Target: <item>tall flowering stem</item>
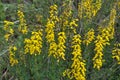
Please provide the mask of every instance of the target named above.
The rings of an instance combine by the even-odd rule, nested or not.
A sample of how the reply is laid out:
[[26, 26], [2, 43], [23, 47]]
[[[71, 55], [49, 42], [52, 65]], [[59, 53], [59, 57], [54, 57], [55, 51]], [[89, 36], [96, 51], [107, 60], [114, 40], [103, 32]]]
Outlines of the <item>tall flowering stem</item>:
[[9, 49], [9, 55], [10, 65], [13, 66], [16, 64], [18, 64], [18, 61], [15, 57], [15, 55], [17, 48], [16, 46], [10, 46]]
[[103, 56], [103, 50], [106, 45], [110, 45], [109, 41], [111, 41], [109, 40], [114, 38], [114, 24], [116, 16], [115, 18], [116, 14], [116, 11], [114, 7], [111, 11], [110, 16], [110, 20], [107, 27], [103, 28], [100, 29], [100, 34], [98, 34], [97, 38], [96, 36], [95, 45], [95, 49], [94, 50], [96, 53], [93, 59], [93, 62], [94, 66], [93, 67], [98, 69], [99, 71], [100, 69], [101, 68], [103, 63], [103, 58], [102, 60]]
[[47, 34], [46, 33], [46, 38], [48, 43], [55, 42], [55, 38], [54, 31], [55, 24], [52, 20], [52, 23], [49, 19], [46, 26], [46, 30], [45, 30]]
[[103, 58], [102, 60], [103, 56], [103, 49], [105, 45], [109, 44], [109, 43], [105, 41], [101, 35], [99, 35], [96, 37], [95, 44], [95, 49], [94, 50], [96, 53], [93, 59], [93, 62], [94, 66], [93, 67], [98, 69], [99, 71], [102, 66]]
[[64, 9], [60, 16], [59, 20], [60, 19], [59, 23], [60, 22], [62, 30], [65, 31], [69, 25], [69, 20], [71, 19], [72, 15], [72, 1], [70, 0], [69, 1], [68, 3], [64, 2], [62, 6], [64, 7]]
[[78, 15], [80, 19], [83, 18], [93, 19], [91, 18], [95, 16], [96, 16], [97, 13], [100, 9], [102, 4], [102, 0], [95, 0], [97, 1], [91, 0], [81, 0], [81, 3], [79, 3], [78, 8]]
[[6, 21], [5, 19], [4, 24], [4, 29], [6, 33], [4, 37], [7, 42], [9, 38], [9, 37], [13, 35], [14, 33], [13, 27], [14, 23], [9, 21]]
[[24, 34], [27, 34], [28, 30], [28, 29], [24, 15], [24, 13], [20, 10], [19, 9], [17, 13], [19, 18], [19, 24], [20, 22], [18, 29], [18, 30]]
[[73, 36], [72, 42], [72, 46], [73, 52], [72, 51], [73, 58], [71, 59], [73, 62], [71, 66], [71, 69], [64, 70], [66, 71], [63, 73], [63, 76], [66, 76], [67, 74], [68, 78], [78, 80], [86, 80], [85, 76], [87, 75], [85, 75], [86, 71], [85, 64], [85, 60], [83, 60], [82, 56], [81, 45], [80, 47], [81, 43], [81, 36], [78, 34], [77, 34]]
[[66, 37], [65, 32], [59, 32], [58, 35], [58, 39], [57, 52], [58, 58], [63, 58], [61, 59], [65, 60], [65, 51], [66, 45], [65, 47]]
[[48, 19], [46, 26], [46, 31], [45, 29], [46, 33], [46, 37], [47, 41], [49, 44], [49, 53], [48, 51], [49, 56], [52, 55], [55, 57], [58, 55], [56, 55], [57, 53], [56, 54], [57, 49], [57, 45], [55, 41], [55, 32], [54, 34], [55, 25], [59, 20], [57, 16], [57, 12], [58, 14], [57, 9], [57, 5], [53, 4], [55, 5], [50, 6], [50, 10], [49, 14], [50, 12], [50, 17]]

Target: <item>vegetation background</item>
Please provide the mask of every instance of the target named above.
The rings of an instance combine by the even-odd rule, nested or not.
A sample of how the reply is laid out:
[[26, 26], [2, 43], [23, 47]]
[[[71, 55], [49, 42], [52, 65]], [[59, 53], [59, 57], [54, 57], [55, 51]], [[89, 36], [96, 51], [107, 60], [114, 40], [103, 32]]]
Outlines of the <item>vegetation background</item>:
[[[71, 45], [73, 36], [75, 35], [73, 30], [76, 30], [76, 33], [81, 35], [81, 40], [83, 41], [87, 38], [85, 37], [86, 33], [92, 29], [94, 30], [95, 34], [94, 33], [95, 39], [89, 42], [91, 43], [87, 46], [83, 43], [80, 44], [82, 53], [82, 56], [85, 61], [85, 69], [86, 67], [85, 75], [85, 79], [80, 79], [83, 80], [120, 80], [120, 45], [119, 46], [120, 40], [120, 0], [5, 0], [0, 0], [0, 80], [70, 80], [70, 76], [63, 76], [63, 72], [67, 69], [72, 69], [71, 66], [73, 62], [73, 60], [71, 60], [74, 55], [70, 54], [72, 53]], [[46, 28], [47, 22], [48, 24], [48, 19], [50, 19], [50, 6], [54, 5], [55, 4], [56, 4], [58, 8], [57, 7], [58, 14], [53, 14], [55, 15], [62, 20], [64, 20], [60, 23], [54, 23], [56, 24], [56, 28], [54, 30], [55, 38], [55, 42], [59, 44], [58, 35], [59, 31], [65, 31], [66, 37], [65, 47], [66, 45], [65, 52], [64, 52], [66, 60], [61, 59], [57, 59], [53, 56], [48, 56], [49, 54], [49, 45], [50, 45], [47, 41], [46, 34], [47, 36]], [[100, 33], [99, 28], [101, 29], [101, 25], [103, 30], [109, 22], [110, 20], [110, 15], [111, 11], [114, 7], [115, 6], [116, 13], [116, 17], [114, 23], [114, 38], [109, 40], [110, 45], [104, 46], [103, 53], [103, 58], [102, 65], [99, 70], [95, 68], [93, 68], [94, 63], [93, 62], [93, 58], [96, 52], [95, 52], [94, 48], [96, 47], [95, 42], [97, 39], [97, 35], [103, 33]], [[29, 38], [33, 35], [31, 33], [42, 29], [42, 44], [41, 53], [36, 55], [32, 55], [28, 54], [24, 54], [25, 48], [25, 44], [24, 40]], [[94, 3], [96, 1], [101, 1], [101, 6], [94, 16], [93, 16], [88, 17], [86, 11], [83, 12], [82, 17], [80, 17], [79, 8], [79, 4], [83, 1], [90, 2]], [[28, 32], [27, 34], [23, 34], [19, 32], [18, 28], [20, 24], [20, 19], [18, 15], [18, 10], [20, 10], [24, 13], [24, 17], [26, 25], [24, 25], [28, 27]], [[4, 21], [6, 20], [14, 23], [14, 26], [11, 28], [15, 31], [13, 35], [9, 37], [8, 41], [6, 41], [5, 36], [5, 34], [9, 32], [4, 30], [5, 23]], [[79, 20], [75, 23], [79, 26], [77, 27], [71, 27], [71, 29], [68, 25], [65, 29], [65, 30], [61, 27], [64, 22], [66, 18], [63, 14], [63, 13], [66, 9], [66, 17], [68, 14], [68, 19], [67, 17], [68, 22], [72, 22], [75, 18]], [[12, 46], [16, 46], [18, 50], [15, 50], [15, 56], [14, 56], [18, 61], [18, 63], [11, 66], [10, 59], [10, 47]], [[115, 44], [118, 44], [117, 48], [118, 52], [115, 53], [118, 55], [119, 59], [115, 58], [113, 58], [114, 55], [112, 51], [116, 48]], [[89, 13], [92, 15], [91, 10], [88, 10], [90, 6], [87, 5], [88, 15]], [[74, 80], [80, 80], [75, 77], [71, 79], [73, 79]], [[72, 15], [70, 17], [69, 15], [71, 11]], [[74, 74], [69, 75], [74, 76]], [[94, 4], [98, 6], [100, 5]]]

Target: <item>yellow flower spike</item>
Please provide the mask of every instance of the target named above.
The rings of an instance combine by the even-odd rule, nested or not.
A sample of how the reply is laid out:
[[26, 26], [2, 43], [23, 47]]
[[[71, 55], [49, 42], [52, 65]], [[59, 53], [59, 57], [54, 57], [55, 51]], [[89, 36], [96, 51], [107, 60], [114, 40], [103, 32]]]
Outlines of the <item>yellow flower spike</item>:
[[104, 47], [102, 46], [106, 46], [108, 43], [107, 42], [103, 42], [102, 39], [96, 38], [99, 39], [95, 45], [96, 46], [94, 50], [96, 53], [93, 59], [94, 68], [97, 68], [99, 70], [102, 66], [102, 64], [103, 60], [102, 62], [103, 53], [103, 49]]
[[49, 56], [53, 55], [56, 59], [58, 57], [57, 53], [56, 55], [57, 51], [56, 53], [57, 49], [57, 44], [55, 42], [51, 42], [50, 45], [49, 51], [49, 55], [47, 56]]
[[[63, 11], [60, 16], [59, 21], [62, 26], [61, 27], [61, 28], [64, 32], [67, 28], [68, 25], [69, 27], [70, 22], [69, 24], [69, 19], [73, 18], [72, 17], [72, 2], [70, 0], [68, 3], [64, 2], [63, 5], [64, 9], [63, 7]], [[65, 3], [65, 4], [64, 5], [64, 3]]]
[[90, 29], [85, 35], [83, 43], [88, 46], [94, 39], [95, 37], [94, 29]]
[[[57, 58], [59, 62], [59, 58], [63, 58], [64, 60], [64, 53], [62, 52], [64, 52], [63, 48], [60, 47], [59, 51], [58, 49], [58, 53], [57, 53], [57, 49], [58, 47], [56, 42], [55, 41], [55, 36], [54, 31], [56, 24], [59, 20], [58, 15], [57, 17], [58, 13], [57, 8], [58, 8], [56, 4], [55, 4], [51, 6], [50, 7], [50, 12], [49, 10], [50, 16], [51, 17], [49, 17], [47, 22], [45, 31], [46, 33], [46, 38], [49, 45], [49, 47], [48, 56], [52, 56], [51, 55], [56, 58]], [[61, 39], [63, 41], [64, 41], [62, 37]], [[63, 47], [61, 43], [60, 45]], [[63, 51], [60, 51], [61, 50]]]
[[15, 24], [13, 22], [7, 21], [5, 19], [4, 24], [4, 28], [3, 29], [7, 32], [4, 37], [7, 42], [9, 38], [9, 37], [14, 34], [13, 25]]
[[[80, 4], [79, 2], [78, 9], [78, 15], [80, 19], [85, 18], [92, 19], [92, 17], [96, 16], [97, 12], [100, 10], [102, 2], [102, 0], [95, 0], [97, 1], [89, 0], [82, 0]], [[83, 17], [83, 15], [84, 15], [84, 16]]]
[[93, 65], [95, 69], [96, 67], [99, 71], [102, 66], [103, 60], [102, 62], [103, 52], [103, 48], [105, 47], [102, 47], [108, 44], [107, 41], [104, 41], [101, 35], [98, 35], [95, 42], [95, 47], [94, 51], [96, 52], [95, 56], [93, 58]]
[[[55, 4], [51, 6], [50, 7], [50, 12], [49, 10], [50, 16], [50, 20], [53, 21], [54, 21], [54, 23], [58, 22], [59, 20], [57, 16], [58, 13], [57, 8], [58, 8], [56, 4]], [[48, 19], [48, 21], [49, 21], [49, 20]]]
[[17, 49], [17, 47], [15, 46], [10, 46], [9, 49], [9, 55], [10, 65], [13, 66], [16, 64], [18, 64], [18, 60], [16, 59], [15, 58], [15, 52]]
[[24, 45], [25, 53], [25, 54], [30, 53], [32, 55], [39, 55], [41, 53], [42, 43], [42, 31], [40, 29], [39, 31], [33, 32], [32, 31], [32, 35], [29, 40], [27, 37], [24, 41], [25, 47]]
[[[103, 28], [102, 27], [98, 28], [100, 29], [100, 34], [98, 34], [97, 38], [96, 36], [95, 45], [95, 49], [94, 50], [96, 53], [93, 59], [93, 63], [95, 69], [96, 67], [99, 71], [102, 66], [103, 62], [102, 58], [103, 54], [103, 50], [106, 45], [110, 45], [109, 40], [114, 38], [114, 24], [116, 16], [115, 18], [116, 14], [116, 11], [114, 7], [111, 11], [110, 15], [110, 19], [108, 24], [107, 27]], [[119, 56], [116, 56], [115, 52], [116, 53], [114, 49], [113, 50], [112, 52], [113, 56], [112, 58], [116, 58], [118, 61], [119, 63]]]
[[115, 45], [114, 43], [114, 47], [112, 51], [112, 58], [117, 60], [118, 65], [120, 62], [120, 44], [119, 46], [120, 43], [116, 43]]
[[65, 47], [66, 49], [65, 44], [66, 40], [65, 42], [66, 38], [65, 32], [59, 32], [58, 35], [58, 41], [57, 50], [57, 54], [58, 58], [63, 58], [61, 59], [65, 60]]
[[24, 15], [25, 14], [21, 11], [19, 9], [17, 13], [19, 18], [19, 24], [20, 22], [18, 29], [18, 30], [24, 34], [27, 34], [28, 30], [28, 29]]
[[74, 35], [72, 41], [73, 39], [72, 45], [73, 53], [72, 51], [73, 58], [71, 59], [73, 62], [71, 66], [71, 69], [67, 69], [67, 72], [66, 69], [64, 73], [63, 71], [64, 75], [66, 74], [67, 75], [69, 79], [73, 79], [74, 78], [76, 80], [86, 80], [85, 75], [86, 77], [85, 73], [86, 71], [85, 64], [86, 66], [85, 62], [86, 61], [82, 59], [82, 55], [81, 51], [82, 53], [81, 49], [80, 44], [81, 46], [81, 36], [79, 34], [75, 34], [77, 35]]

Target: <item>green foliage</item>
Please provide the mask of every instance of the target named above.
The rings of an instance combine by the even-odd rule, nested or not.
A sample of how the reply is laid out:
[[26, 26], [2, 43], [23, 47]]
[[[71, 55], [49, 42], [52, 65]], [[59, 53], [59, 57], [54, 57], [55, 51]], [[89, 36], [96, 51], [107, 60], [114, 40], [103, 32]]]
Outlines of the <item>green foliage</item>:
[[[70, 54], [72, 50], [71, 49], [71, 43], [70, 45], [71, 40], [71, 36], [73, 36], [72, 29], [70, 33], [70, 28], [68, 27], [66, 31], [66, 33], [70, 36], [67, 36], [66, 44], [65, 45], [67, 46], [65, 54], [66, 60], [66, 61], [62, 60], [61, 59], [59, 63], [54, 57], [48, 56], [48, 51], [49, 45], [47, 44], [45, 36], [46, 36], [46, 33], [44, 32], [46, 27], [47, 19], [49, 16], [49, 7], [54, 3], [58, 5], [58, 16], [60, 16], [62, 12], [63, 8], [62, 4], [63, 2], [64, 4], [64, 0], [34, 0], [31, 2], [27, 1], [25, 4], [25, 2], [21, 0], [17, 0], [17, 2], [8, 4], [9, 3], [2, 3], [0, 0], [0, 79], [3, 80], [70, 80], [66, 77], [61, 76], [63, 75], [64, 70], [70, 67], [72, 63], [71, 58], [74, 57]], [[114, 39], [110, 41], [110, 46], [106, 46], [104, 49], [104, 55], [103, 59], [105, 60], [101, 69], [102, 70], [99, 70], [93, 69], [92, 58], [94, 57], [95, 53], [93, 49], [95, 48], [95, 44], [93, 40], [87, 47], [83, 44], [81, 46], [83, 55], [82, 55], [84, 60], [85, 58], [86, 62], [86, 70], [87, 68], [86, 75], [86, 80], [119, 80], [120, 78], [120, 67], [112, 57], [112, 48], [114, 47], [114, 43], [119, 42], [120, 42], [120, 14], [119, 10], [118, 8], [118, 12], [117, 16], [119, 16], [116, 20], [115, 25], [115, 37]], [[98, 28], [101, 23], [102, 25], [102, 21], [107, 18], [108, 19], [110, 12], [110, 11], [113, 7], [114, 3], [117, 0], [102, 0], [102, 8], [98, 11], [97, 15], [92, 18], [92, 20], [88, 20], [84, 19], [78, 22], [79, 26], [77, 29], [77, 33], [81, 34], [83, 40], [83, 38], [85, 33], [92, 28], [96, 31], [95, 36], [97, 36], [98, 32]], [[32, 31], [36, 31], [40, 29], [42, 28], [43, 30], [43, 38], [42, 36], [43, 42], [42, 54], [36, 56], [28, 54], [24, 54], [24, 39], [26, 38], [30, 38], [31, 34]], [[17, 29], [19, 25], [19, 21], [17, 15], [18, 5], [22, 4], [25, 6], [21, 9], [24, 13], [27, 25], [29, 27], [28, 34], [26, 35], [21, 34]], [[12, 21], [15, 23], [14, 28], [14, 35], [10, 38], [10, 42], [6, 42], [4, 38], [5, 32], [3, 29], [4, 26], [3, 21], [5, 20]], [[10, 46], [13, 45], [17, 46], [17, 55], [14, 57], [17, 58], [19, 62], [17, 65], [11, 66], [9, 62], [9, 46]], [[74, 9], [73, 13], [72, 18], [77, 18], [77, 7], [76, 9], [77, 4], [75, 2], [75, 6], [73, 2], [72, 6]], [[65, 0], [67, 3], [68, 1], [69, 0]], [[57, 31], [54, 33], [58, 33]], [[59, 25], [60, 24], [56, 25], [59, 26]]]

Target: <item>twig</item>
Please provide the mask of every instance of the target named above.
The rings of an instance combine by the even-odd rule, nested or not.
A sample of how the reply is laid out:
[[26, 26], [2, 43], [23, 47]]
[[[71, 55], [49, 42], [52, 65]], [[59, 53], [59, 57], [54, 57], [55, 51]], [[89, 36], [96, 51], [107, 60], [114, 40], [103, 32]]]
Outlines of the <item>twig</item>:
[[10, 77], [10, 79], [8, 80], [13, 80], [14, 76]]
[[7, 51], [8, 53], [8, 49], [6, 50], [4, 50], [4, 51], [0, 53], [0, 56], [4, 55]]
[[4, 76], [6, 76], [8, 69], [3, 73], [2, 77], [1, 75], [1, 80], [2, 80]]
[[[17, 20], [12, 23], [16, 24], [20, 21], [18, 20]], [[0, 24], [4, 24], [4, 21], [0, 21]]]

